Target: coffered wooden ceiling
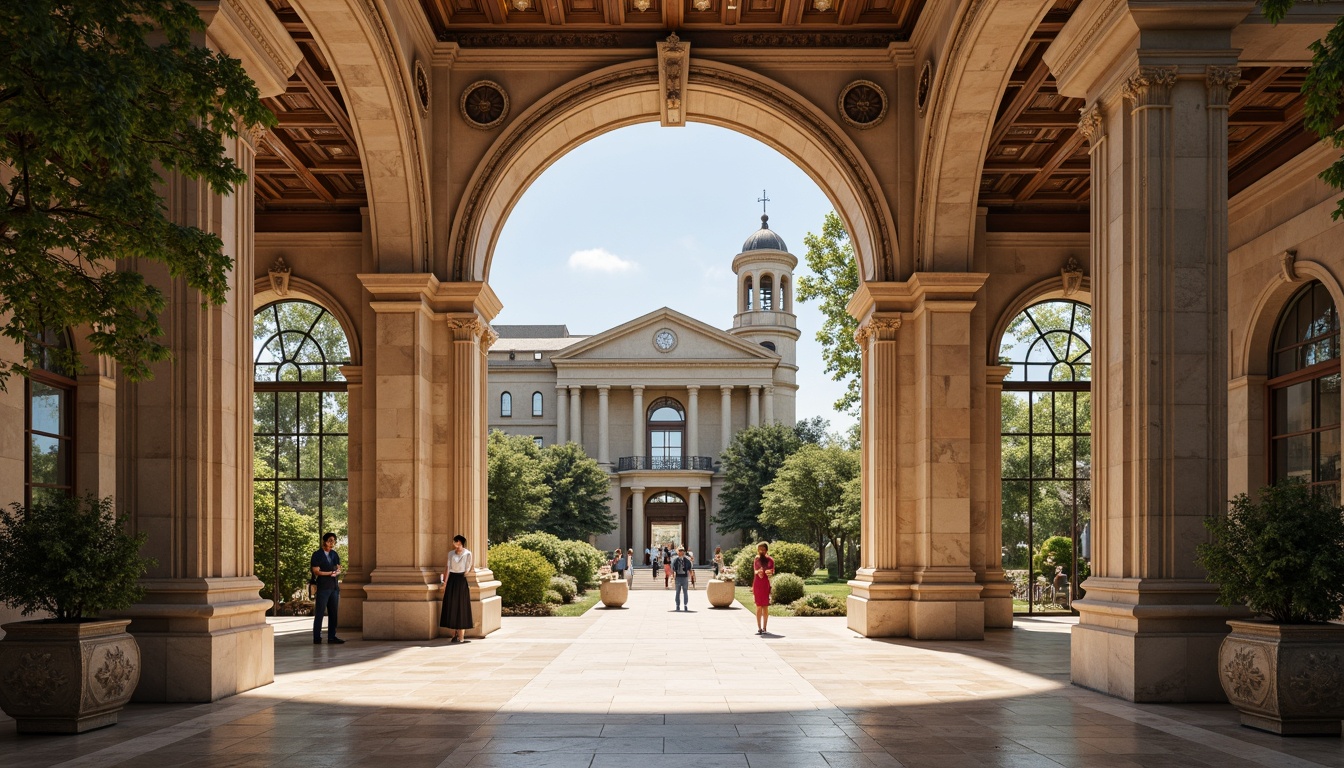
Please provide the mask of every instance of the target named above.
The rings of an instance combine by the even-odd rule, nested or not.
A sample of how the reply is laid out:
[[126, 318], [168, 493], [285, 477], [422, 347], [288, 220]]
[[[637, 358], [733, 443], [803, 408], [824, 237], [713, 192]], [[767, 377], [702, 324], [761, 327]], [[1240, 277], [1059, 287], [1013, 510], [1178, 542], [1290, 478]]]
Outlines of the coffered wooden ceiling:
[[284, 94], [264, 100], [276, 115], [280, 123], [263, 137], [257, 149], [255, 181], [257, 231], [356, 231], [360, 229], [360, 208], [366, 204], [363, 173], [345, 102], [326, 61], [300, 17], [285, 0], [267, 0], [304, 55]]
[[[1083, 100], [1061, 96], [1041, 56], [1081, 0], [1059, 0], [1043, 21], [1020, 58], [1000, 105], [981, 180], [980, 204], [988, 209], [988, 228], [992, 231], [1087, 231], [1089, 227], [1090, 165], [1087, 142], [1076, 127]], [[1299, 92], [1305, 68], [1244, 68], [1240, 85], [1232, 93], [1229, 109], [1229, 193], [1234, 195], [1316, 141], [1302, 126], [1303, 98]]]
[[[881, 45], [909, 38], [925, 0], [420, 0], [438, 38], [472, 46], [527, 45], [530, 40], [544, 40], [550, 45], [616, 46], [635, 42], [643, 32], [664, 36], [671, 30], [696, 44], [720, 46], [787, 45]], [[568, 33], [604, 33], [574, 35]]]

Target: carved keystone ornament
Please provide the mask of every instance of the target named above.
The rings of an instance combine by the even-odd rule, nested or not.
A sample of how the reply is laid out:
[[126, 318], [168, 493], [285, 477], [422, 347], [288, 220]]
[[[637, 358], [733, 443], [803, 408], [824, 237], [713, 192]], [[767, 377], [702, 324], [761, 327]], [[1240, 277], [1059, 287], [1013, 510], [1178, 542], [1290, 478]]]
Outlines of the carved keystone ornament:
[[278, 295], [282, 297], [288, 295], [288, 287], [291, 274], [291, 269], [282, 257], [277, 258], [268, 273], [272, 290]]
[[690, 43], [682, 41], [674, 32], [663, 42], [657, 43], [660, 91], [661, 99], [660, 109], [662, 126], [667, 127], [685, 126], [686, 122], [684, 99], [689, 76], [689, 55]]

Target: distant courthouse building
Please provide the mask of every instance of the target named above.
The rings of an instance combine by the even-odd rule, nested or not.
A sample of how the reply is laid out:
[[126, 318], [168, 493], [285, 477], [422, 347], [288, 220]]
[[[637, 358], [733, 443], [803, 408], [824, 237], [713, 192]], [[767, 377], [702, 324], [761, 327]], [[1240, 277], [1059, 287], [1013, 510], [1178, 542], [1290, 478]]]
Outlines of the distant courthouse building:
[[796, 258], [762, 215], [762, 227], [748, 238], [732, 264], [737, 286], [733, 327], [724, 331], [666, 307], [594, 335], [575, 336], [563, 325], [495, 325], [500, 338], [488, 351], [489, 427], [511, 434], [532, 436], [541, 445], [576, 441], [610, 473], [612, 510], [618, 529], [597, 539], [599, 549], [632, 548], [641, 555], [650, 542], [688, 545], [700, 563], [710, 562], [714, 546], [738, 546], [739, 536], [721, 537], [709, 522], [718, 509], [723, 479], [720, 455], [738, 430], [765, 423], [795, 424], [797, 331], [792, 292]]

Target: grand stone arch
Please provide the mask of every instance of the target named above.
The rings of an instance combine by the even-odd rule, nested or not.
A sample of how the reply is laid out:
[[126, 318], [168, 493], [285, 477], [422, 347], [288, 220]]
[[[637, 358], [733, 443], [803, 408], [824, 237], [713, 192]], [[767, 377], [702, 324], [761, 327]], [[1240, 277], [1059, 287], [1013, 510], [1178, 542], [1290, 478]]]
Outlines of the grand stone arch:
[[[659, 76], [656, 60], [638, 60], [608, 67], [561, 86], [536, 102], [494, 143], [472, 177], [455, 217], [448, 274], [456, 281], [487, 281], [495, 245], [511, 211], [531, 183], [560, 157], [591, 138], [629, 125], [659, 120]], [[761, 141], [789, 158], [814, 180], [832, 202], [848, 229], [863, 280], [894, 280], [897, 234], [877, 179], [859, 149], [832, 119], [806, 98], [768, 77], [728, 64], [697, 58], [690, 67], [687, 97], [687, 119], [731, 129]]]
[[965, 0], [956, 14], [950, 38], [941, 52], [938, 76], [930, 102], [925, 144], [920, 163], [915, 271], [969, 271], [975, 244], [975, 223], [982, 172], [1000, 101], [1021, 53], [1052, 4], [1051, 0]]
[[381, 272], [422, 272], [427, 270], [427, 250], [430, 239], [425, 142], [421, 115], [412, 100], [407, 64], [380, 3], [369, 0], [292, 0], [291, 5], [297, 10], [329, 62], [347, 106], [366, 185], [373, 252]]

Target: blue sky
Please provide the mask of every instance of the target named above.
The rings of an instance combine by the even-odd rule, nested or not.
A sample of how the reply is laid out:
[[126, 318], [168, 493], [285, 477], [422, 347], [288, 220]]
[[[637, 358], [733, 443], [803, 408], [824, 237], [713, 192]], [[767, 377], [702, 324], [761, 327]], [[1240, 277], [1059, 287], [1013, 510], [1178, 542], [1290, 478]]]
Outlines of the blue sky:
[[[495, 324], [566, 324], [574, 334], [594, 334], [666, 305], [719, 328], [729, 328], [736, 308], [731, 262], [746, 238], [760, 227], [762, 189], [768, 193], [770, 224], [800, 261], [796, 276], [805, 274], [803, 235], [818, 230], [832, 205], [812, 180], [787, 158], [760, 142], [726, 129], [700, 124], [665, 129], [654, 123], [628, 127], [594, 138], [560, 159], [539, 177], [511, 213], [496, 248], [489, 281], [505, 306]], [[798, 417], [825, 416], [836, 430], [848, 427], [855, 419], [832, 408], [844, 387], [824, 373], [816, 332], [823, 320], [815, 304], [798, 303]]]

